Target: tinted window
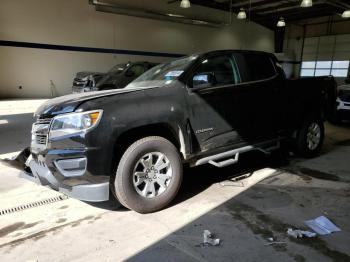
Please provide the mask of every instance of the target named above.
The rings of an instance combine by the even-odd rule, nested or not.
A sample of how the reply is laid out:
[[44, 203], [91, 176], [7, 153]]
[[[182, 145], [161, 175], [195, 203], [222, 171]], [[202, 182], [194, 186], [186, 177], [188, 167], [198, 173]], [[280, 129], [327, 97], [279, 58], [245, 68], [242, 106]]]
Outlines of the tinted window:
[[249, 81], [254, 81], [266, 79], [271, 77], [275, 75], [276, 71], [272, 62], [272, 61], [269, 56], [265, 55], [251, 54], [244, 54], [245, 59], [247, 66], [248, 73], [248, 77]]
[[127, 65], [128, 64], [120, 64], [116, 65], [109, 70], [108, 73], [117, 74], [121, 73], [122, 72], [123, 72]]
[[131, 74], [135, 77], [138, 77], [144, 73], [145, 71], [144, 66], [142, 65], [133, 65], [128, 71], [128, 73], [133, 72], [133, 74]]
[[233, 59], [229, 56], [217, 56], [204, 60], [195, 72], [195, 75], [204, 74], [208, 74], [212, 73], [214, 75], [215, 79], [215, 85], [221, 85], [234, 84], [238, 82], [238, 76], [236, 72]]

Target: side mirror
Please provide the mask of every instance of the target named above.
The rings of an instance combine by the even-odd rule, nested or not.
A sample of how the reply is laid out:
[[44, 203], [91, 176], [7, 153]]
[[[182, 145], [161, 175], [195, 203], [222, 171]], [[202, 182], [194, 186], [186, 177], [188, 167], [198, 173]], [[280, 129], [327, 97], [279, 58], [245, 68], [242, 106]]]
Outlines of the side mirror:
[[193, 89], [197, 89], [206, 88], [214, 86], [215, 82], [215, 77], [214, 73], [200, 73], [193, 76]]
[[135, 76], [135, 72], [131, 70], [128, 70], [125, 74], [125, 76], [130, 77], [134, 77]]

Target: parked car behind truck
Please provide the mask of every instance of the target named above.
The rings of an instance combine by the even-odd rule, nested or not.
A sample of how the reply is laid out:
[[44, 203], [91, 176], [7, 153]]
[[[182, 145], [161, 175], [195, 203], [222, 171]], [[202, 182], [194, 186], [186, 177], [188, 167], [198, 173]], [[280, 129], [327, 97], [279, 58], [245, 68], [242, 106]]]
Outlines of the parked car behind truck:
[[31, 149], [19, 156], [26, 160], [26, 174], [34, 176], [38, 182], [51, 187], [73, 197], [87, 201], [104, 201], [114, 196], [126, 207], [141, 213], [154, 212], [167, 206], [175, 197], [180, 187], [183, 175], [182, 165], [186, 163], [192, 166], [210, 164], [220, 168], [237, 163], [239, 154], [254, 150], [268, 153], [286, 145], [301, 156], [312, 157], [320, 152], [324, 137], [324, 121], [335, 103], [336, 83], [332, 77], [321, 77], [296, 80], [287, 80], [274, 55], [262, 52], [228, 50], [211, 52], [184, 57], [152, 68], [123, 89], [66, 96], [49, 100], [35, 112], [36, 121], [33, 125]]
[[345, 120], [346, 121], [350, 121], [350, 79], [346, 80], [345, 85], [342, 85], [338, 87], [337, 101], [336, 102], [334, 115], [331, 120], [332, 120], [332, 122], [336, 124], [340, 123]]
[[131, 62], [123, 64], [118, 64], [111, 68], [107, 73], [91, 72], [79, 72], [76, 76], [73, 81], [73, 85], [72, 89], [73, 93], [81, 93], [85, 92], [105, 90], [110, 89], [117, 89], [124, 88], [128, 84], [145, 72], [156, 65], [156, 63], [146, 62]]

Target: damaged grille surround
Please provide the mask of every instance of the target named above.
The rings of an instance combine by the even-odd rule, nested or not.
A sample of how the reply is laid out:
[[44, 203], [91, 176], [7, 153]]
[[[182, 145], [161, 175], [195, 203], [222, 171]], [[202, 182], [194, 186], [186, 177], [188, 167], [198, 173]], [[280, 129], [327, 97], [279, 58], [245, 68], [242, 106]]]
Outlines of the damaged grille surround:
[[48, 136], [52, 120], [53, 119], [44, 118], [46, 119], [39, 119], [33, 124], [32, 129], [32, 145], [34, 144], [44, 146], [42, 145], [47, 146], [48, 140]]

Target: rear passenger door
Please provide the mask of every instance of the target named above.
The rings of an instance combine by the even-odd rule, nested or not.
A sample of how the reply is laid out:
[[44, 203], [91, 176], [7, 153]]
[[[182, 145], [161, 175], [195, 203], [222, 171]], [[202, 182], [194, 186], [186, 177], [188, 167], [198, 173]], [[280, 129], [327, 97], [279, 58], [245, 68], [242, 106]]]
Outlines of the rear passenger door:
[[281, 121], [285, 114], [283, 102], [284, 92], [284, 79], [282, 75], [277, 73], [276, 66], [273, 60], [269, 54], [249, 52], [242, 52], [235, 55], [236, 60], [239, 67], [242, 82], [239, 86], [241, 99], [236, 99], [237, 103], [239, 103], [241, 110], [242, 126], [249, 126], [247, 122], [248, 120], [251, 124], [252, 129], [246, 130], [247, 134], [246, 135], [251, 140], [257, 141], [275, 138], [278, 134], [282, 126]]

